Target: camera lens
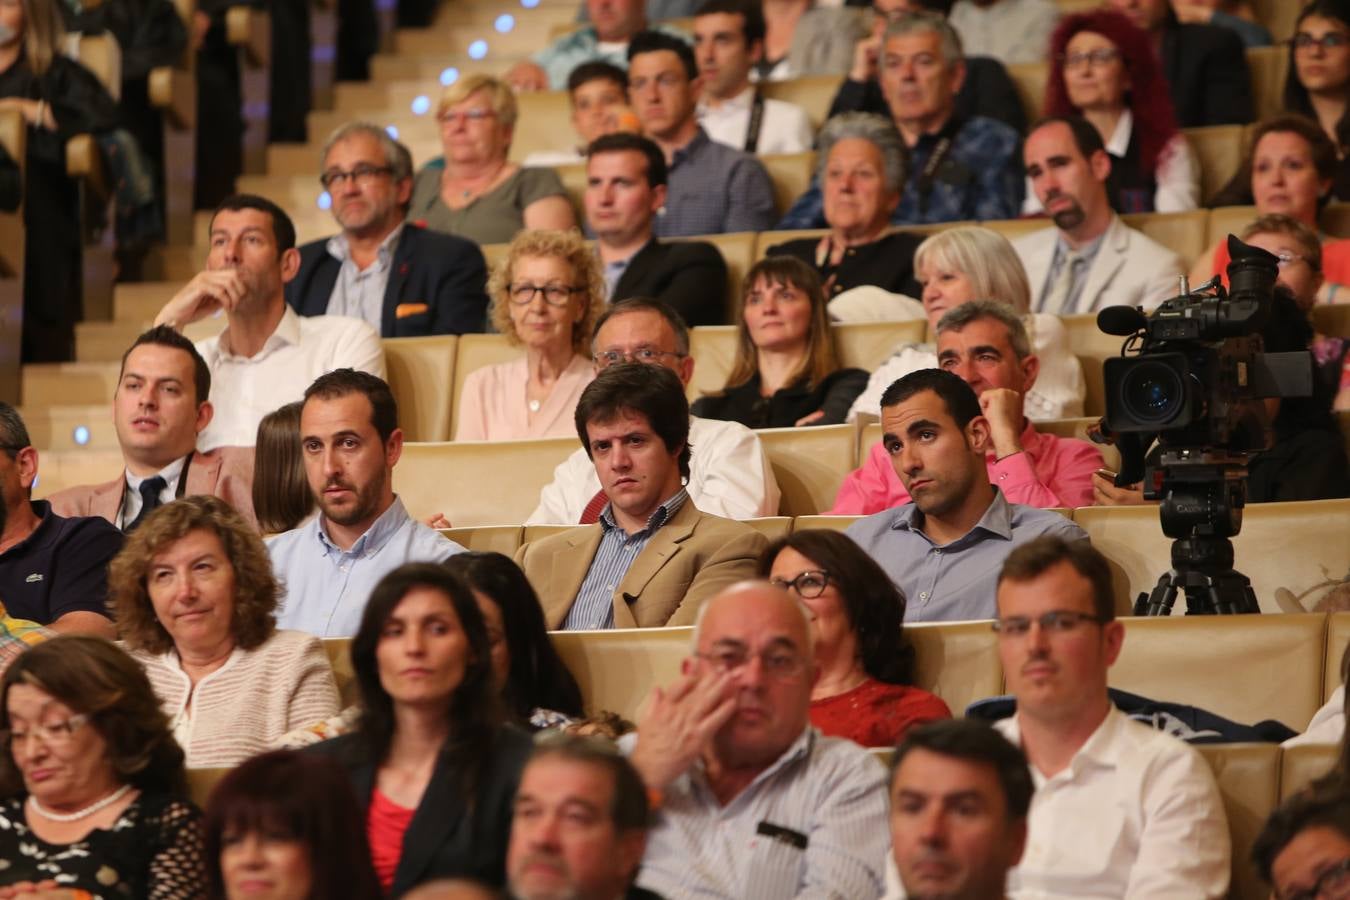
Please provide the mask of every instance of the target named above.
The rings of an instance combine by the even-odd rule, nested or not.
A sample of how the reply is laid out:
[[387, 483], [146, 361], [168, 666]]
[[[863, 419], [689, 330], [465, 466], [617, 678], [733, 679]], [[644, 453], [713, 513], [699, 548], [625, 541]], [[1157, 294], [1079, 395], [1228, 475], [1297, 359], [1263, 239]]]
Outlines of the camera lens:
[[1181, 406], [1185, 396], [1184, 387], [1177, 371], [1167, 365], [1151, 361], [1140, 361], [1126, 376], [1121, 386], [1121, 399], [1127, 414], [1142, 424], [1165, 424], [1174, 417]]

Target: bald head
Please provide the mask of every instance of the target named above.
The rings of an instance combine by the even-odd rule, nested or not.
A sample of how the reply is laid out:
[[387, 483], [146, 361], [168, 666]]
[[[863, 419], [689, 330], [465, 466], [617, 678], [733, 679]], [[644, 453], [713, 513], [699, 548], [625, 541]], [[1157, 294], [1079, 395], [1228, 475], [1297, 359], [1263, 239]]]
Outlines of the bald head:
[[466, 879], [439, 879], [431, 882], [425, 882], [403, 895], [406, 900], [499, 900], [502, 896], [499, 892], [478, 882]]
[[788, 620], [798, 619], [809, 654], [812, 649], [813, 635], [810, 626], [810, 615], [808, 609], [793, 593], [764, 579], [749, 579], [731, 585], [712, 597], [698, 610], [693, 635], [694, 650], [698, 652], [705, 625], [705, 621], [716, 607], [726, 606], [729, 611], [718, 615], [739, 615], [738, 611], [748, 608], [766, 608], [779, 609]]

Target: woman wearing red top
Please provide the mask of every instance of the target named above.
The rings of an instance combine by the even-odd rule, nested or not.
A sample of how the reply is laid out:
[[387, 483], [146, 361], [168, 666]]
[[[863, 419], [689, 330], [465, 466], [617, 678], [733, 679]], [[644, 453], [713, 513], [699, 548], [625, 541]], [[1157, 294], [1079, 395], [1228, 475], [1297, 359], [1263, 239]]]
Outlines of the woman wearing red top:
[[507, 723], [491, 666], [491, 649], [485, 624], [470, 587], [459, 577], [438, 564], [407, 564], [389, 573], [372, 592], [350, 652], [362, 700], [363, 715], [355, 732], [312, 746], [311, 751], [331, 755], [346, 766], [362, 808], [376, 874], [389, 897], [398, 897], [422, 881], [443, 877], [467, 876], [493, 886], [502, 886], [515, 789], [531, 744], [530, 736]]
[[944, 700], [911, 684], [915, 652], [903, 639], [904, 597], [879, 565], [843, 533], [824, 530], [802, 530], [773, 542], [759, 558], [759, 574], [796, 593], [810, 612], [819, 677], [812, 691], [810, 722], [827, 736], [842, 737], [868, 747], [893, 747], [911, 726], [952, 716]]

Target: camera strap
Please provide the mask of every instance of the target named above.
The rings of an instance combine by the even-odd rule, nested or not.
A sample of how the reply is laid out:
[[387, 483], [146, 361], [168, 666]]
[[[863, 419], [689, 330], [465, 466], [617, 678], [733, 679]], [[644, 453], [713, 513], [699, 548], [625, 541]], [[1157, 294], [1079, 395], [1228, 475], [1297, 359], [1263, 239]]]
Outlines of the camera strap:
[[940, 138], [922, 169], [918, 181], [918, 209], [921, 216], [926, 213], [929, 199], [933, 189], [936, 173], [945, 161], [951, 150], [953, 142], [950, 137], [945, 136]]
[[755, 87], [752, 102], [744, 147], [745, 153], [754, 154], [757, 148], [763, 122], [765, 102], [763, 97], [757, 88]]

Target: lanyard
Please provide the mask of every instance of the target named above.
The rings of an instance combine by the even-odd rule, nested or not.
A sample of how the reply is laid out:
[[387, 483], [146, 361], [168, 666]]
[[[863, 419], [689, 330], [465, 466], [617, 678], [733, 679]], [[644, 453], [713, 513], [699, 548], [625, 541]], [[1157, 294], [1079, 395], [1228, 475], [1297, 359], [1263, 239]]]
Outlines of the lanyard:
[[744, 149], [745, 153], [754, 154], [757, 147], [762, 125], [765, 102], [760, 92], [756, 89], [753, 97]]

